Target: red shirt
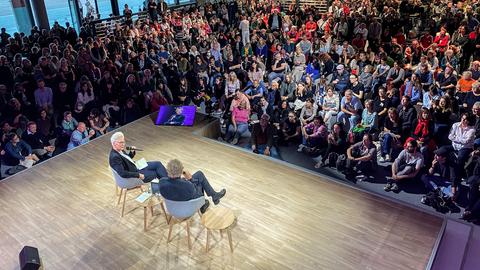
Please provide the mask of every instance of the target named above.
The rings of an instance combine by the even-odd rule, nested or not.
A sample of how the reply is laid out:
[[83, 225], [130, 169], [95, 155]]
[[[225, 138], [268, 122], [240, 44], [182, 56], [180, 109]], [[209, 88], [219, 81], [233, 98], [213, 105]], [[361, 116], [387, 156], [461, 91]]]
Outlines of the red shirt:
[[420, 40], [420, 43], [423, 48], [426, 48], [430, 46], [433, 42], [433, 37], [430, 35], [423, 35]]
[[308, 21], [306, 24], [306, 30], [309, 32], [315, 31], [317, 27], [317, 23], [313, 21]]

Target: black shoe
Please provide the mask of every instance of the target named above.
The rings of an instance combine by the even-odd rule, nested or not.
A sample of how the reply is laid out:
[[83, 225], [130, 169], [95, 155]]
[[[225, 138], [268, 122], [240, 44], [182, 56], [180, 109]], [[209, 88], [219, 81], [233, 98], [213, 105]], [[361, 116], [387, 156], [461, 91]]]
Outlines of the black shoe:
[[205, 200], [205, 204], [200, 208], [200, 212], [203, 214], [206, 212], [210, 204], [208, 200]]
[[400, 191], [400, 190], [399, 186], [395, 183], [393, 183], [391, 187], [391, 191], [392, 191], [396, 193]]
[[387, 191], [387, 192], [392, 190], [392, 183], [388, 183], [384, 186], [384, 190]]
[[226, 190], [224, 189], [223, 189], [219, 192], [217, 192], [215, 196], [212, 196], [212, 199], [215, 205], [217, 205], [220, 201], [221, 198], [226, 194]]
[[467, 210], [466, 212], [465, 210], [461, 217], [461, 219], [468, 221], [470, 221], [473, 217], [472, 213], [471, 212]]

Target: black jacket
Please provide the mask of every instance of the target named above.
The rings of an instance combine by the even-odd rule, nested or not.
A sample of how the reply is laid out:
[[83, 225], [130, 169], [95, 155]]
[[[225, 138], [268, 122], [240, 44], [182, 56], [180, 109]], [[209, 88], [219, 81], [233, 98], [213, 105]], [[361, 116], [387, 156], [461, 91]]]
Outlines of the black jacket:
[[262, 130], [260, 123], [256, 123], [253, 127], [251, 137], [251, 144], [257, 146], [258, 148], [258, 145], [265, 144], [270, 148], [272, 147], [274, 142], [273, 138], [274, 134], [274, 130], [272, 126], [269, 124], [266, 128], [265, 130]]
[[[126, 178], [138, 178], [139, 176], [139, 172], [135, 164], [131, 162], [127, 159], [123, 157], [120, 153], [112, 149], [110, 153], [109, 160], [110, 167], [116, 171], [121, 177]], [[135, 155], [135, 151], [131, 151], [128, 153], [124, 151], [123, 153], [131, 157], [132, 159]]]
[[28, 132], [26, 130], [22, 135], [22, 140], [23, 140], [28, 144], [30, 145], [32, 149], [42, 149], [47, 146], [50, 146], [48, 139], [39, 132], [38, 131], [33, 134], [28, 134]]
[[193, 199], [200, 197], [199, 196], [195, 187], [192, 182], [181, 178], [173, 179], [166, 177], [160, 179], [159, 184], [160, 193], [165, 199], [175, 201], [187, 201]]

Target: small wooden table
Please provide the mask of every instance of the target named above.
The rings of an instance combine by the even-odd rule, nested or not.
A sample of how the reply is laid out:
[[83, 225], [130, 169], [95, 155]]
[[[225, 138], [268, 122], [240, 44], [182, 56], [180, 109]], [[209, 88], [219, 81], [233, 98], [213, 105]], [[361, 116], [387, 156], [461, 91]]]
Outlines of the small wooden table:
[[222, 230], [226, 230], [227, 232], [231, 252], [233, 252], [233, 247], [230, 226], [234, 223], [235, 219], [234, 213], [231, 209], [223, 207], [216, 207], [209, 209], [202, 215], [201, 220], [201, 224], [206, 227], [207, 231], [206, 249], [207, 253], [209, 250], [209, 246], [210, 230], [219, 230], [222, 235]]
[[165, 209], [163, 204], [163, 200], [160, 196], [153, 194], [145, 201], [146, 202], [140, 203], [144, 210], [144, 231], [147, 231], [147, 224], [148, 210], [146, 209], [150, 208], [150, 211], [153, 219], [154, 212], [153, 214], [153, 207], [159, 204], [160, 204], [163, 212], [165, 216], [168, 225], [168, 218], [167, 218]]

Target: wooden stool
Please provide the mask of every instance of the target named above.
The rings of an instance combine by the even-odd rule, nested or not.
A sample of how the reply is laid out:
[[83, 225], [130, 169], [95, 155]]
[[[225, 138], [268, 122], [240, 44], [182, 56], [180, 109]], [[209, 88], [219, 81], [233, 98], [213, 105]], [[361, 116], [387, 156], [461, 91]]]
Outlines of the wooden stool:
[[235, 221], [235, 217], [233, 212], [231, 209], [223, 207], [216, 207], [207, 210], [201, 217], [201, 223], [207, 230], [206, 251], [209, 252], [209, 246], [210, 230], [219, 230], [221, 235], [223, 230], [226, 230], [227, 232], [231, 252], [233, 252], [233, 247], [231, 234], [230, 227], [233, 223]]

